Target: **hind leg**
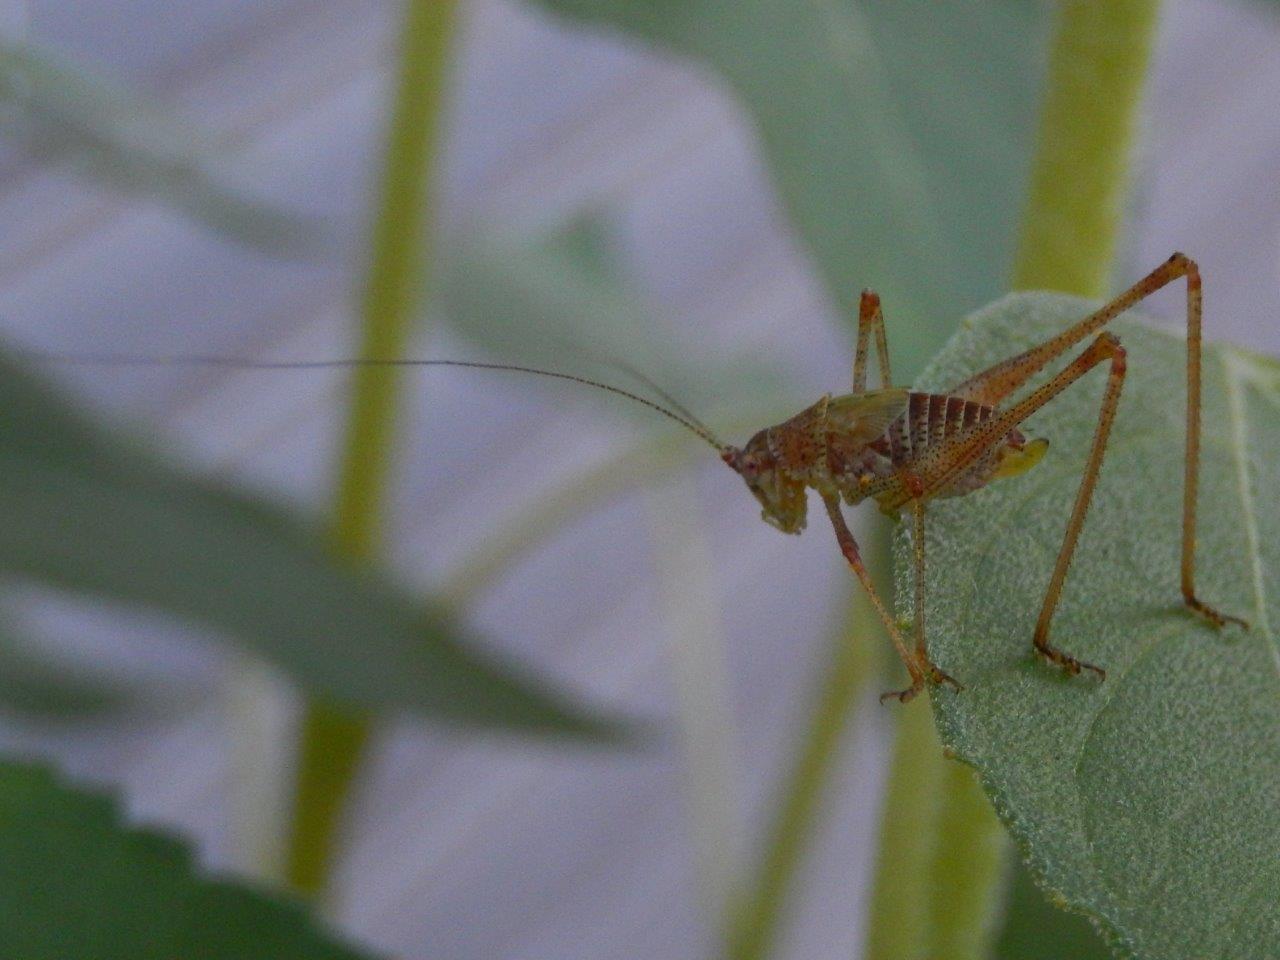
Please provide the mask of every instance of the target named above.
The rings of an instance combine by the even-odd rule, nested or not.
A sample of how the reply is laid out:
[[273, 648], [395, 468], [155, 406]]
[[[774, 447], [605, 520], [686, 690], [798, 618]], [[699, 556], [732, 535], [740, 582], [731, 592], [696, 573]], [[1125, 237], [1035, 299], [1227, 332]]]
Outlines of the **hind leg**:
[[1186, 606], [1219, 628], [1229, 622], [1249, 627], [1243, 619], [1222, 613], [1199, 598], [1195, 589], [1195, 551], [1201, 420], [1202, 283], [1196, 262], [1180, 253], [1175, 253], [1166, 261], [1127, 290], [1059, 335], [1017, 356], [1001, 362], [959, 385], [953, 393], [986, 404], [995, 405], [1019, 387], [1052, 360], [1161, 288], [1181, 277], [1186, 279], [1187, 360], [1186, 367], [1186, 432], [1184, 470], [1183, 530], [1180, 569], [1181, 592]]

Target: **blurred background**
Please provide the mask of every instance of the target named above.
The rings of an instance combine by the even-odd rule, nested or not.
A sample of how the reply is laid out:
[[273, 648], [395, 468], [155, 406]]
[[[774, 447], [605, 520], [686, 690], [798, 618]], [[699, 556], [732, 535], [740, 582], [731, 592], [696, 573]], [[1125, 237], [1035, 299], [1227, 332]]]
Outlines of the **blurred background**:
[[[600, 394], [537, 380], [444, 369], [409, 376], [394, 475], [388, 561], [409, 586], [450, 595], [488, 645], [594, 706], [660, 720], [669, 736], [645, 748], [620, 751], [449, 730], [395, 716], [381, 725], [347, 825], [347, 845], [328, 901], [331, 918], [357, 940], [397, 957], [695, 958], [712, 954], [725, 892], [749, 862], [802, 732], [851, 588], [827, 531], [786, 539], [758, 521], [758, 506], [699, 442]], [[149, 0], [16, 0], [3, 7], [2, 40], [96, 81], [25, 114], [23, 96], [44, 91], [38, 73], [9, 77], [0, 148], [0, 334], [34, 350], [293, 358], [351, 357], [402, 8], [381, 0], [209, 0], [192, 6]], [[848, 381], [853, 342], [838, 305], [784, 211], [751, 120], [720, 78], [690, 61], [524, 3], [472, 0], [461, 5], [439, 175], [437, 289], [413, 355], [532, 362], [595, 375], [590, 354], [618, 354], [678, 395], [732, 443]], [[118, 787], [132, 817], [194, 837], [205, 865], [266, 878], [278, 877], [297, 699], [277, 674], [167, 615], [71, 599], [32, 584], [10, 585], [6, 611], [54, 672], [81, 685], [0, 718], [4, 749], [53, 758], [76, 779]], [[1205, 280], [1205, 336], [1280, 354], [1280, 8], [1241, 0], [1167, 0], [1153, 58], [1116, 281], [1128, 283], [1180, 248], [1199, 260]], [[126, 423], [173, 459], [318, 514], [330, 505], [347, 376], [337, 373], [168, 368], [59, 368], [50, 373], [103, 415]], [[779, 957], [856, 957], [879, 817], [889, 710], [869, 695], [857, 708], [781, 933]], [[881, 260], [849, 258], [850, 284], [883, 289], [891, 352], [925, 321], [946, 326], [1002, 291], [999, 266], [980, 279], [927, 236], [953, 286], [899, 307], [892, 292], [910, 285]], [[1014, 180], [971, 190], [963, 169], [945, 187], [953, 236], [1007, 262], [1026, 162], [1013, 157]], [[1036, 74], [1051, 24], [1041, 4], [993, 3], [1017, 37], [985, 37]], [[929, 36], [946, 22], [873, 15], [870, 47], [891, 56], [909, 44], [965, 44], [976, 38]], [[1009, 108], [1028, 144], [1037, 102], [1033, 84]], [[1177, 330], [1179, 294], [1159, 297], [1149, 312]], [[1008, 64], [971, 62], [977, 94]], [[980, 94], [955, 109], [995, 125]], [[881, 225], [911, 249], [913, 225]], [[546, 528], [523, 534], [514, 525], [533, 517]]]

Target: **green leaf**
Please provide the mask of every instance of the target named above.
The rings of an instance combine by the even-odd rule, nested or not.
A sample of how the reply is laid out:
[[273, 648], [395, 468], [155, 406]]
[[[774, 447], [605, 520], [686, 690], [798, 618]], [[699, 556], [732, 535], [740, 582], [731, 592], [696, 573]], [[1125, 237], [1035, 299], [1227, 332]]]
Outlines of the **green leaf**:
[[[1030, 638], [1096, 423], [1104, 375], [1093, 372], [1031, 419], [1024, 432], [1052, 441], [1044, 461], [1023, 477], [997, 482], [967, 497], [931, 503], [927, 536], [929, 644], [937, 664], [965, 685], [964, 692], [934, 691], [935, 710], [943, 740], [957, 757], [974, 766], [1041, 883], [1063, 904], [1097, 919], [1124, 954], [1143, 958], [1230, 957], [1236, 960], [1274, 956], [1280, 923], [1280, 653], [1271, 625], [1273, 597], [1280, 595], [1280, 468], [1272, 452], [1280, 445], [1280, 365], [1229, 348], [1209, 346], [1204, 355], [1203, 453], [1197, 559], [1198, 591], [1209, 601], [1252, 622], [1252, 630], [1215, 630], [1183, 609], [1179, 590], [1185, 359], [1183, 340], [1126, 320], [1111, 325], [1129, 351], [1128, 377], [1096, 493], [1053, 625], [1053, 639], [1061, 648], [1108, 669], [1107, 679], [1065, 676], [1032, 656]], [[1058, 295], [1013, 295], [971, 318], [921, 381], [924, 388], [942, 389], [1061, 330], [1088, 311], [1090, 303]], [[906, 545], [899, 543], [899, 596], [911, 597]]]
[[372, 709], [407, 709], [439, 721], [550, 733], [605, 735], [612, 725], [584, 714], [517, 670], [478, 653], [468, 632], [437, 603], [418, 601], [384, 575], [341, 561], [320, 534], [280, 510], [212, 482], [188, 477], [134, 446], [105, 433], [9, 361], [0, 364], [0, 571], [131, 603], [144, 604], [208, 624], [288, 671], [308, 691]]
[[[1025, 2], [972, 4], [956, 0], [901, 0], [892, 4], [842, 0], [540, 0], [552, 11], [620, 30], [706, 65], [726, 81], [754, 121], [773, 180], [798, 232], [847, 318], [856, 317], [859, 290], [870, 285], [883, 295], [887, 316], [896, 321], [895, 354], [924, 358], [935, 352], [953, 319], [1002, 292], [1013, 249], [1013, 231], [1022, 199], [1040, 76], [1043, 5]], [[900, 376], [913, 377], [920, 368], [903, 362]]]
[[203, 960], [356, 960], [370, 955], [356, 951], [321, 930], [302, 907], [241, 884], [199, 876], [184, 845], [168, 837], [124, 826], [115, 803], [104, 796], [69, 789], [45, 768], [0, 761], [0, 955], [28, 960], [165, 960], [199, 957]]
[[1086, 918], [1055, 906], [1036, 885], [1029, 871], [1021, 864], [1017, 864], [1012, 881], [1009, 885], [1009, 896], [994, 956], [998, 960], [1110, 960], [1114, 955]]
[[253, 198], [230, 186], [211, 160], [212, 151], [189, 129], [114, 83], [65, 62], [48, 52], [24, 44], [0, 42], [0, 128], [9, 140], [20, 139], [36, 157], [58, 160], [120, 189], [157, 198], [207, 226], [241, 242], [282, 253], [304, 253], [319, 240], [317, 224]]

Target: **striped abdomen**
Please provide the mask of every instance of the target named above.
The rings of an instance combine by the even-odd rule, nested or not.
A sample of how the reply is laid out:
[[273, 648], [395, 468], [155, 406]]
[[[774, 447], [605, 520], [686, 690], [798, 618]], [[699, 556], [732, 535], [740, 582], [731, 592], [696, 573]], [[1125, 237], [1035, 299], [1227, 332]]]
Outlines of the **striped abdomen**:
[[[906, 410], [891, 422], [881, 436], [868, 445], [856, 463], [847, 464], [843, 474], [850, 481], [846, 487], [846, 496], [853, 501], [868, 495], [884, 502], [897, 501], [901, 474], [915, 472], [927, 454], [973, 430], [996, 414], [995, 408], [956, 396], [912, 391], [908, 393]], [[1021, 447], [1026, 441], [1016, 428], [1009, 433], [1004, 443], [994, 443], [944, 489], [931, 494], [936, 497], [963, 495], [985, 485], [995, 473], [1005, 446]]]
[[882, 438], [883, 450], [895, 469], [908, 468], [922, 458], [926, 452], [990, 419], [994, 412], [992, 407], [959, 397], [913, 391], [908, 394], [908, 409], [890, 424]]

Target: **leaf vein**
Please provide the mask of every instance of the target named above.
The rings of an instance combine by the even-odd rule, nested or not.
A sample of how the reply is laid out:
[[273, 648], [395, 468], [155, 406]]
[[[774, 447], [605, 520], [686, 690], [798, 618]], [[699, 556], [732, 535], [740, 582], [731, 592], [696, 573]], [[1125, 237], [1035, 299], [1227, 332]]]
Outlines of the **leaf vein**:
[[1245, 529], [1248, 543], [1256, 610], [1255, 621], [1257, 627], [1268, 639], [1271, 649], [1273, 665], [1280, 674], [1280, 653], [1270, 629], [1266, 600], [1258, 523], [1254, 500], [1250, 493], [1247, 458], [1248, 427], [1244, 401], [1240, 387], [1240, 374], [1226, 351], [1220, 351], [1233, 440], [1231, 448], [1236, 467], [1237, 480]]

